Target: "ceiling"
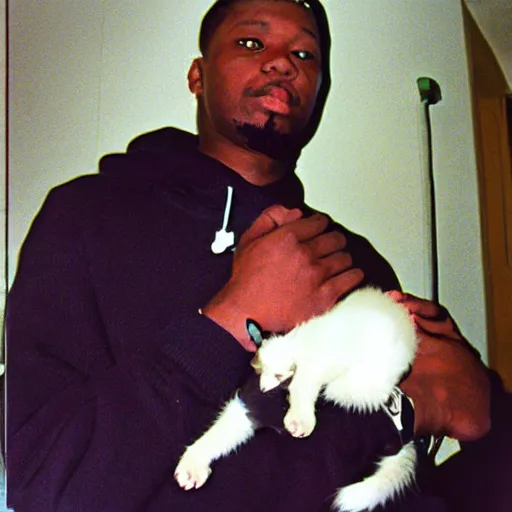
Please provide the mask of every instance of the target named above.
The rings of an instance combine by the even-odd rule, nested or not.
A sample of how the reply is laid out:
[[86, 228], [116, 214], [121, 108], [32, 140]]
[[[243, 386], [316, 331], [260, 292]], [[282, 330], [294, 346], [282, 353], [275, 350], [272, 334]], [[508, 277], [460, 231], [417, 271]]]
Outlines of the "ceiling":
[[501, 66], [510, 90], [512, 90], [512, 0], [464, 0], [483, 34], [487, 40]]

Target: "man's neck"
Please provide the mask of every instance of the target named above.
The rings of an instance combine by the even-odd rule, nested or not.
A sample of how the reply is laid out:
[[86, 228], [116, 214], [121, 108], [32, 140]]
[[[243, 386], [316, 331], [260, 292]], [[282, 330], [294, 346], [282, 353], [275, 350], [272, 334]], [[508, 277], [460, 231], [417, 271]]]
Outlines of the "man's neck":
[[248, 182], [255, 185], [262, 186], [267, 185], [280, 179], [284, 176], [287, 170], [287, 163], [275, 160], [263, 154], [238, 146], [227, 140], [220, 140], [210, 141], [205, 138], [200, 136], [199, 141], [199, 150], [203, 153], [219, 161], [237, 173]]

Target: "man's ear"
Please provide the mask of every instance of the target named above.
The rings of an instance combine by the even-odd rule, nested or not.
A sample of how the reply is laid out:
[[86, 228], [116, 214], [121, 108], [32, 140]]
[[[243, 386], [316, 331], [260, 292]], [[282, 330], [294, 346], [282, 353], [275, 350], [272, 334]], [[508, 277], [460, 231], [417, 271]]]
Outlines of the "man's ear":
[[200, 95], [203, 89], [202, 73], [203, 57], [199, 57], [194, 59], [190, 67], [188, 74], [188, 83], [189, 89], [196, 97]]

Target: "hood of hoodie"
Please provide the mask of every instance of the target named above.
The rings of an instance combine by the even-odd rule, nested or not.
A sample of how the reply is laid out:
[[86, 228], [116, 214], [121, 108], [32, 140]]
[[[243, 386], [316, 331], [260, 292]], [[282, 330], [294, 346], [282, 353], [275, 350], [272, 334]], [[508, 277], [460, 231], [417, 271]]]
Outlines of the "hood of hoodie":
[[[292, 171], [280, 180], [265, 186], [253, 185], [241, 177], [237, 172], [198, 150], [198, 136], [172, 127], [166, 127], [138, 136], [129, 143], [126, 153], [109, 154], [100, 159], [100, 175], [107, 179], [117, 188], [140, 190], [147, 190], [157, 195], [163, 196], [195, 216], [209, 223], [213, 222], [217, 230], [222, 226], [225, 218], [229, 218], [228, 228], [236, 233], [237, 238], [247, 229], [263, 209], [275, 204], [280, 204], [288, 208], [306, 208], [304, 204], [304, 189], [298, 178]], [[228, 188], [232, 188], [232, 201], [228, 200]]]
[[270, 204], [281, 204], [289, 208], [304, 207], [304, 191], [302, 183], [292, 171], [282, 179], [268, 185], [262, 186], [253, 185], [241, 177], [237, 172], [198, 150], [198, 136], [173, 127], [166, 127], [138, 136], [130, 142], [125, 153], [108, 154], [101, 159], [99, 165], [100, 173], [120, 181], [120, 186], [178, 188], [201, 197], [206, 205], [216, 205], [220, 196], [220, 202], [224, 206], [226, 187], [231, 186], [234, 190], [234, 196], [259, 206], [262, 202]]

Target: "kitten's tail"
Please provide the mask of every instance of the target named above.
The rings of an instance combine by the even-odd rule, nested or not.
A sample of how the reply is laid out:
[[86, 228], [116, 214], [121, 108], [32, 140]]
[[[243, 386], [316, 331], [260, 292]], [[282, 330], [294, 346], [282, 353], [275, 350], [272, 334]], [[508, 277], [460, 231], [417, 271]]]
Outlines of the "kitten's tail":
[[402, 493], [413, 483], [417, 461], [417, 455], [413, 440], [402, 447], [397, 454], [385, 457], [379, 462], [377, 471], [372, 475], [359, 482], [344, 487], [339, 490], [333, 504], [333, 509], [337, 512], [360, 512], [367, 509], [371, 510]]

